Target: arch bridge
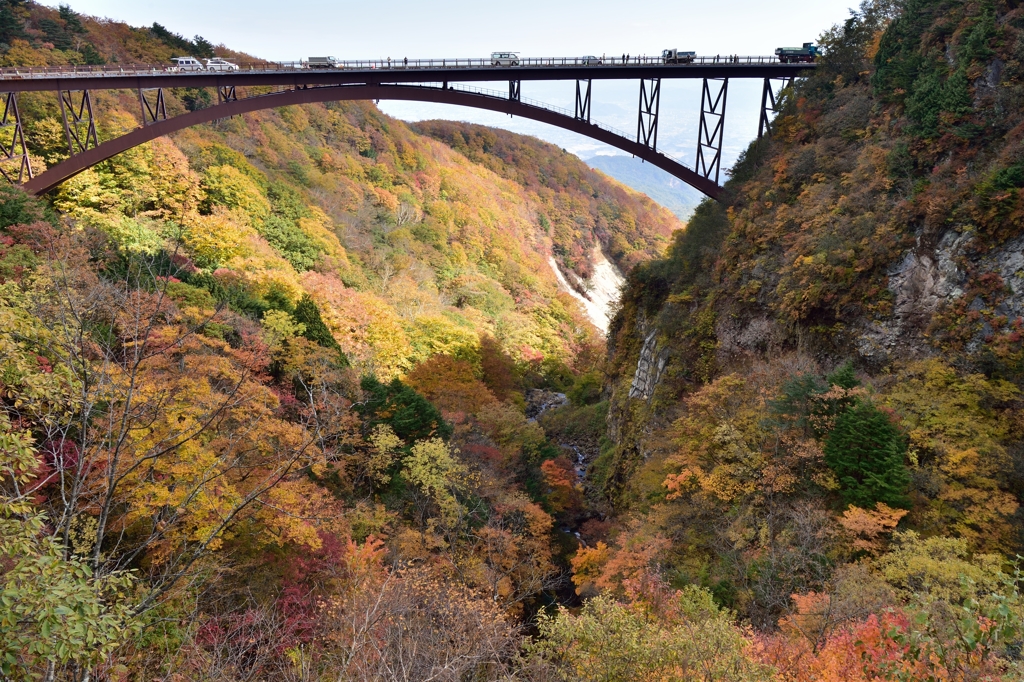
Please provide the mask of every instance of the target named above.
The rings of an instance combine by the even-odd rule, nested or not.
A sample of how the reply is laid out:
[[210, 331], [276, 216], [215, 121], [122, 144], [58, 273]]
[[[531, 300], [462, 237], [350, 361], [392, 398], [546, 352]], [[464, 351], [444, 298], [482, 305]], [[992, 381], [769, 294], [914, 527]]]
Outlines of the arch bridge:
[[[660, 58], [624, 58], [567, 58], [523, 59], [514, 66], [496, 66], [490, 60], [464, 59], [340, 62], [332, 68], [309, 68], [307, 63], [276, 63], [240, 64], [238, 71], [171, 72], [163, 66], [146, 65], [90, 67], [0, 68], [0, 172], [9, 182], [20, 183], [28, 193], [40, 195], [86, 169], [135, 146], [191, 126], [257, 110], [299, 104], [347, 100], [407, 100], [468, 106], [527, 118], [569, 130], [616, 147], [662, 169], [714, 199], [721, 197], [721, 157], [729, 79], [741, 78], [764, 79], [758, 138], [769, 132], [780, 80], [783, 87], [815, 68], [815, 63], [782, 63], [775, 57], [692, 57], [685, 63], [667, 64]], [[657, 148], [662, 79], [699, 79], [703, 81], [695, 166], [691, 168]], [[70, 158], [37, 175], [32, 171], [16, 95], [23, 92], [52, 92], [58, 100]], [[639, 80], [636, 135], [603, 125], [591, 119], [591, 89], [593, 80]], [[138, 129], [99, 143], [91, 93], [104, 90], [137, 90], [142, 124]], [[572, 112], [521, 97], [521, 81], [575, 81], [575, 107]], [[164, 88], [215, 88], [218, 104], [168, 118], [164, 102]], [[508, 93], [478, 88], [469, 83], [508, 81]], [[249, 94], [252, 87], [264, 91], [270, 86], [271, 93]]]

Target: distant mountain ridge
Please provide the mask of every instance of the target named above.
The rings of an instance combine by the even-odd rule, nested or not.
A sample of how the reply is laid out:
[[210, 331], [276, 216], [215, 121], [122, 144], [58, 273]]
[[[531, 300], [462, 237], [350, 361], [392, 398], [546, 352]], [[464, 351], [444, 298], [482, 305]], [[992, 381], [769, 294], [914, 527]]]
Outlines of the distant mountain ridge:
[[647, 195], [671, 211], [682, 221], [688, 221], [703, 197], [700, 192], [662, 170], [635, 158], [618, 155], [601, 155], [584, 159], [585, 163], [637, 191]]

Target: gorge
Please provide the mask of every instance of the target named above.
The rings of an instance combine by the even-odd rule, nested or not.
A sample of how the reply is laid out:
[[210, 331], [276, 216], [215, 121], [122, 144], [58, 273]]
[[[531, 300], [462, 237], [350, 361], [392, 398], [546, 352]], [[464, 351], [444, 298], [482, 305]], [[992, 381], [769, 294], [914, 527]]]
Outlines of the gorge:
[[[782, 90], [769, 135], [752, 142], [729, 171], [721, 200], [674, 206], [687, 220], [550, 143], [495, 128], [443, 120], [405, 122], [385, 115], [371, 102], [331, 102], [257, 111], [175, 132], [102, 162], [35, 199], [14, 185], [0, 186], [0, 678], [14, 680], [295, 680], [1002, 680], [1021, 680], [1024, 609], [1017, 558], [1024, 550], [1024, 259], [1024, 7], [1008, 0], [874, 0], [822, 34], [817, 69]], [[0, 0], [0, 60], [5, 67], [164, 62], [174, 56], [256, 60], [210, 41], [20, 0]], [[61, 105], [50, 93], [18, 94], [32, 167], [52, 167], [69, 156]], [[100, 141], [142, 126], [137, 92], [114, 90], [93, 99]], [[209, 108], [217, 93], [201, 88], [166, 89], [168, 114]]]

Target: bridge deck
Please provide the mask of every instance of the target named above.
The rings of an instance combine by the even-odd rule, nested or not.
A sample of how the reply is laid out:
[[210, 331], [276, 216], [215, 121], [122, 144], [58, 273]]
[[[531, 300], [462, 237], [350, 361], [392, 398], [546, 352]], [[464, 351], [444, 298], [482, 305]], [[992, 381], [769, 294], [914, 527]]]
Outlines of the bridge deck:
[[62, 89], [93, 90], [175, 87], [262, 86], [325, 86], [363, 84], [370, 85], [439, 82], [469, 82], [523, 80], [597, 80], [739, 78], [787, 78], [805, 75], [815, 68], [815, 63], [782, 63], [773, 57], [714, 56], [697, 58], [689, 64], [664, 64], [661, 59], [633, 60], [610, 59], [601, 64], [585, 64], [574, 58], [525, 59], [516, 67], [491, 65], [487, 59], [433, 60], [411, 60], [408, 65], [401, 61], [343, 62], [342, 68], [326, 69], [299, 68], [295, 63], [240, 64], [240, 70], [231, 72], [169, 72], [164, 65], [106, 65], [102, 67], [9, 67], [0, 69], [0, 92], [53, 91]]

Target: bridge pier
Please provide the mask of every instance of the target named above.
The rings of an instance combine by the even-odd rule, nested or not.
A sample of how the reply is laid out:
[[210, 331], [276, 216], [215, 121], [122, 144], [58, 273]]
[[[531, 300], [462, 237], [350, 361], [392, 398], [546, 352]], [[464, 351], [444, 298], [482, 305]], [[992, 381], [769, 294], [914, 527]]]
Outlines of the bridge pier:
[[[695, 165], [695, 169], [698, 174], [718, 185], [719, 183], [728, 83], [728, 78], [704, 78], [703, 82], [700, 119], [699, 123], [697, 153]], [[720, 83], [716, 95], [712, 96], [709, 83]]]
[[226, 102], [237, 101], [238, 99], [236, 92], [236, 86], [232, 85], [224, 86], [220, 84], [217, 88], [218, 99], [218, 103], [222, 104]]
[[[26, 177], [30, 180], [34, 177], [27, 149], [15, 92], [9, 92], [1, 95], [3, 102], [3, 112], [0, 118], [0, 173], [10, 184], [20, 184]], [[16, 178], [11, 176], [13, 169], [9, 162], [16, 161], [18, 170]], [[6, 134], [10, 130], [10, 137]]]
[[[591, 115], [591, 79], [582, 80], [578, 79], [576, 83], [575, 114], [575, 118], [590, 123]], [[585, 83], [585, 89], [580, 87], [582, 83]]]
[[774, 79], [765, 77], [764, 82], [761, 105], [758, 135], [759, 140], [766, 134], [771, 135], [771, 129], [772, 115], [776, 113], [777, 107], [777, 95], [774, 90], [772, 84], [772, 80], [782, 80], [782, 86], [779, 90], [779, 94], [793, 83], [793, 77]]
[[[70, 154], [74, 155], [98, 146], [98, 142], [90, 90], [77, 91], [67, 90], [62, 90], [58, 92], [63, 125], [67, 140]], [[75, 95], [76, 91], [81, 93], [81, 98], [76, 104]], [[84, 134], [80, 131], [83, 124], [85, 128]]]
[[139, 87], [138, 92], [143, 124], [144, 127], [162, 120], [166, 120], [167, 116], [162, 88], [156, 88], [156, 98], [151, 106], [145, 89]]
[[651, 79], [640, 79], [640, 91], [637, 134], [637, 142], [655, 151], [657, 150], [657, 134], [660, 103], [660, 77]]

